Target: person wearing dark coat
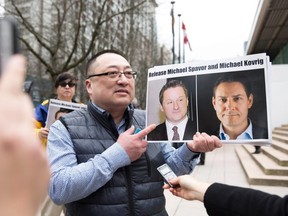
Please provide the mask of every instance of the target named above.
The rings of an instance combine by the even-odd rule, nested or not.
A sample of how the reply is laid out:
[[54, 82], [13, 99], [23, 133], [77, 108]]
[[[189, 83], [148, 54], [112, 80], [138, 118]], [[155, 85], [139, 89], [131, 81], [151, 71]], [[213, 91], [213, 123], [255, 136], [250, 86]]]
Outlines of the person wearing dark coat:
[[197, 131], [196, 121], [195, 123], [187, 116], [188, 106], [188, 92], [186, 87], [181, 81], [177, 80], [170, 80], [164, 85], [160, 91], [159, 96], [160, 107], [165, 116], [165, 121], [157, 126], [155, 130], [148, 134], [147, 141], [170, 141], [177, 142], [185, 140], [192, 140], [194, 135]]
[[[163, 123], [158, 125], [155, 129], [155, 130], [148, 134], [149, 139], [154, 140], [161, 140], [163, 141], [168, 140], [167, 131], [166, 123], [164, 121]], [[185, 131], [184, 133], [183, 140], [192, 140], [193, 138], [193, 133], [194, 135], [197, 130], [196, 131], [196, 126], [188, 117], [188, 120], [185, 127]]]
[[242, 216], [288, 216], [288, 195], [284, 196], [283, 198], [276, 195], [269, 194], [261, 191], [248, 188], [239, 187], [216, 183], [210, 183], [200, 182], [196, 180], [190, 175], [183, 175], [168, 181], [173, 185], [177, 185], [177, 187], [170, 188], [168, 184], [163, 185], [165, 189], [169, 189], [173, 195], [189, 200], [198, 200], [204, 203], [208, 215], [219, 216], [229, 216], [233, 215]]

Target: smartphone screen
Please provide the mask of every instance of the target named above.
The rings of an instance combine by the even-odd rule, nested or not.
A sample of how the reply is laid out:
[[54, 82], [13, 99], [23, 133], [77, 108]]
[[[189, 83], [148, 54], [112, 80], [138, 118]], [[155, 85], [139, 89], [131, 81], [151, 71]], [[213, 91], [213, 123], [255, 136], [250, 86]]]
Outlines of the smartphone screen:
[[14, 54], [19, 53], [18, 34], [17, 21], [13, 17], [7, 16], [9, 17], [1, 17], [0, 20], [0, 75], [6, 62], [10, 56]]
[[170, 185], [168, 186], [172, 187], [176, 187], [170, 183], [169, 182], [169, 180], [174, 178], [177, 177], [176, 175], [169, 166], [166, 163], [162, 165], [157, 168], [157, 169], [163, 177], [164, 178], [166, 183]]

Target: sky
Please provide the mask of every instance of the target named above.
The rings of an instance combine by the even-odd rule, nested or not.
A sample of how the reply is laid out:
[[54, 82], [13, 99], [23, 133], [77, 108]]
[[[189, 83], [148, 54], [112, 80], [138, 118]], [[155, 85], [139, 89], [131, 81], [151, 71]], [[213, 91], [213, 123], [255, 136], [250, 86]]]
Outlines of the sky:
[[[221, 59], [240, 56], [244, 56], [244, 42], [248, 40], [251, 32], [252, 26], [257, 9], [259, 0], [175, 0], [174, 9], [175, 22], [174, 26], [175, 32], [175, 52], [178, 56], [179, 38], [179, 19], [178, 14], [181, 14], [181, 22], [183, 21], [186, 27], [186, 32], [192, 48], [191, 52], [187, 44], [185, 47], [185, 61]], [[172, 6], [170, 0], [157, 0], [156, 16], [158, 31], [158, 43], [166, 45], [170, 50], [172, 47], [172, 37], [171, 16], [170, 14]], [[181, 28], [181, 41], [183, 37]], [[181, 56], [183, 51], [181, 46]]]
[[[206, 60], [227, 58], [240, 56], [244, 55], [244, 42], [248, 40], [258, 5], [259, 0], [175, 0], [174, 11], [175, 22], [174, 26], [175, 34], [175, 52], [178, 56], [179, 50], [179, 19], [177, 15], [181, 14], [181, 22], [183, 21], [186, 27], [186, 32], [193, 51], [190, 51], [188, 45], [185, 46], [185, 58], [186, 62], [196, 60]], [[156, 16], [158, 31], [158, 40], [160, 44], [164, 44], [168, 49], [172, 49], [172, 37], [171, 16], [170, 14], [172, 5], [170, 0], [156, 0], [158, 6], [156, 9]], [[183, 38], [183, 32], [180, 28], [181, 40], [181, 45]], [[181, 46], [181, 54], [183, 57], [183, 49]], [[0, 0], [0, 4], [3, 4], [3, 0]]]

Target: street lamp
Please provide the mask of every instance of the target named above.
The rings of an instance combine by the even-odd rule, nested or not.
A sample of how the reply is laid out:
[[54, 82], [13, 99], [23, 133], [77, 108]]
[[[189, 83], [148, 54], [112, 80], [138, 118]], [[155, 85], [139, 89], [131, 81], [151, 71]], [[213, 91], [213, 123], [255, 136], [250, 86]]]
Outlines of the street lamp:
[[181, 36], [180, 38], [181, 32], [181, 14], [178, 14], [179, 20], [179, 50], [178, 63], [181, 63]]
[[173, 60], [173, 64], [175, 64], [175, 48], [174, 35], [175, 37], [174, 28], [174, 21], [175, 23], [174, 16], [174, 7], [175, 1], [171, 1], [171, 6], [172, 6], [171, 10], [172, 24], [172, 48]]

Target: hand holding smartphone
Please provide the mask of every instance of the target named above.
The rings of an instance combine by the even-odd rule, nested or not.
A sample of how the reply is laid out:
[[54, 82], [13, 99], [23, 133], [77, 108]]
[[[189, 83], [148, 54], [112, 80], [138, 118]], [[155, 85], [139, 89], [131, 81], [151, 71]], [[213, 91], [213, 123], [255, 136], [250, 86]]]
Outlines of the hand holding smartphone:
[[18, 39], [19, 33], [16, 19], [10, 16], [6, 16], [8, 17], [1, 17], [0, 20], [0, 76], [3, 69], [3, 68], [9, 57], [14, 54], [19, 53], [20, 48], [19, 47]]

